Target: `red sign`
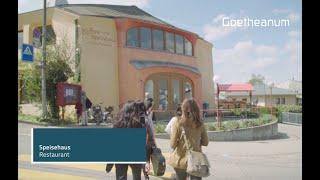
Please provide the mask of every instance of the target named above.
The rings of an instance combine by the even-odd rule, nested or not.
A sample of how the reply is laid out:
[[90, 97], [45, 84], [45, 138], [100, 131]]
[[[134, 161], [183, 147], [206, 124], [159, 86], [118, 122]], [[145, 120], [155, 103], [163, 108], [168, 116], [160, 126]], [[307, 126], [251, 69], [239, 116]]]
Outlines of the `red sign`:
[[81, 101], [81, 86], [79, 85], [64, 83], [58, 83], [57, 86], [57, 105], [60, 106], [71, 105], [75, 105], [76, 103]]

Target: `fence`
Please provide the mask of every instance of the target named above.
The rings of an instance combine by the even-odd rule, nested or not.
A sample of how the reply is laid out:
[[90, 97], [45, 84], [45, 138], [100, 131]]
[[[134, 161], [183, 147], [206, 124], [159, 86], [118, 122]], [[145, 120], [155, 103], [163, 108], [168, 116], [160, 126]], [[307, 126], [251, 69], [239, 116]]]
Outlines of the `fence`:
[[289, 123], [302, 124], [302, 113], [294, 113], [286, 112], [282, 112], [280, 118], [281, 121], [285, 123]]

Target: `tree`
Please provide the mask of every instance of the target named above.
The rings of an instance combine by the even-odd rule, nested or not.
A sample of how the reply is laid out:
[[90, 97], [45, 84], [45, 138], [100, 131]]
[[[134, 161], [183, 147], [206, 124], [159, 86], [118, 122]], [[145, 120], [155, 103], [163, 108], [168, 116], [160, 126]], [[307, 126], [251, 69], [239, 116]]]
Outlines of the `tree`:
[[50, 109], [50, 114], [52, 118], [57, 119], [59, 118], [59, 108], [56, 103], [56, 89], [57, 83], [62, 82], [66, 82], [69, 78], [73, 77], [74, 73], [71, 68], [69, 64], [73, 64], [74, 59], [73, 57], [72, 48], [69, 48], [68, 44], [64, 42], [60, 42], [59, 44], [55, 44], [47, 48], [47, 53], [46, 76], [46, 95]]
[[32, 63], [27, 63], [23, 62], [19, 57], [18, 60], [18, 68], [21, 81], [20, 88], [22, 92], [23, 96], [23, 102], [27, 103], [40, 102], [41, 98], [41, 82], [40, 71], [37, 65], [39, 62], [39, 56], [38, 52], [35, 56], [34, 62]]
[[252, 74], [251, 77], [251, 79], [247, 82], [253, 85], [260, 85], [264, 84], [265, 79], [264, 76], [263, 76], [259, 74], [255, 75], [257, 74]]

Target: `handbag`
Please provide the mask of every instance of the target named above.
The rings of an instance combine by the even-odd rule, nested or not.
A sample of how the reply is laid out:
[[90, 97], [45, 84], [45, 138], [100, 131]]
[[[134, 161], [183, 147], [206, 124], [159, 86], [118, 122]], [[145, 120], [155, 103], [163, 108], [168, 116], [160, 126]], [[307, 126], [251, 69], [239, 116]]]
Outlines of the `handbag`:
[[165, 172], [166, 168], [166, 162], [164, 157], [162, 153], [160, 148], [158, 148], [155, 146], [154, 145], [151, 156], [151, 160], [153, 168], [154, 174], [156, 176], [163, 176]]
[[210, 174], [210, 169], [209, 171], [210, 165], [207, 156], [203, 153], [202, 152], [198, 152], [191, 150], [191, 147], [188, 141], [187, 140], [184, 128], [182, 126], [182, 134], [184, 138], [184, 140], [187, 146], [187, 168], [186, 172], [191, 175], [198, 177], [208, 177]]

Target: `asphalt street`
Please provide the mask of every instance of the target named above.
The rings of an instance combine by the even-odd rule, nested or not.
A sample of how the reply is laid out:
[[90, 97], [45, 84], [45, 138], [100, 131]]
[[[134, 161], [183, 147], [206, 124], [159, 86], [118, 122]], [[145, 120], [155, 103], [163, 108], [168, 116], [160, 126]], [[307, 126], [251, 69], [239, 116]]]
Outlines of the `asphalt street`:
[[[202, 149], [207, 155], [211, 164], [211, 176], [205, 179], [230, 180], [271, 180], [298, 180], [302, 179], [302, 127], [293, 125], [279, 124], [278, 129], [282, 137], [278, 139], [259, 141], [231, 142], [210, 142], [208, 146]], [[46, 164], [36, 165], [30, 163], [30, 156], [31, 150], [30, 146], [31, 138], [30, 133], [32, 127], [38, 127], [38, 126], [22, 123], [18, 123], [18, 158], [19, 178], [22, 179], [108, 179], [115, 179], [114, 172], [114, 168], [110, 174], [106, 174], [104, 170], [105, 165], [101, 164], [68, 164], [58, 165]], [[169, 140], [165, 139], [157, 139], [157, 143], [167, 157], [170, 153]], [[173, 168], [167, 165], [166, 173], [161, 179], [169, 179], [172, 173], [174, 173]], [[130, 172], [128, 179], [131, 179]]]

